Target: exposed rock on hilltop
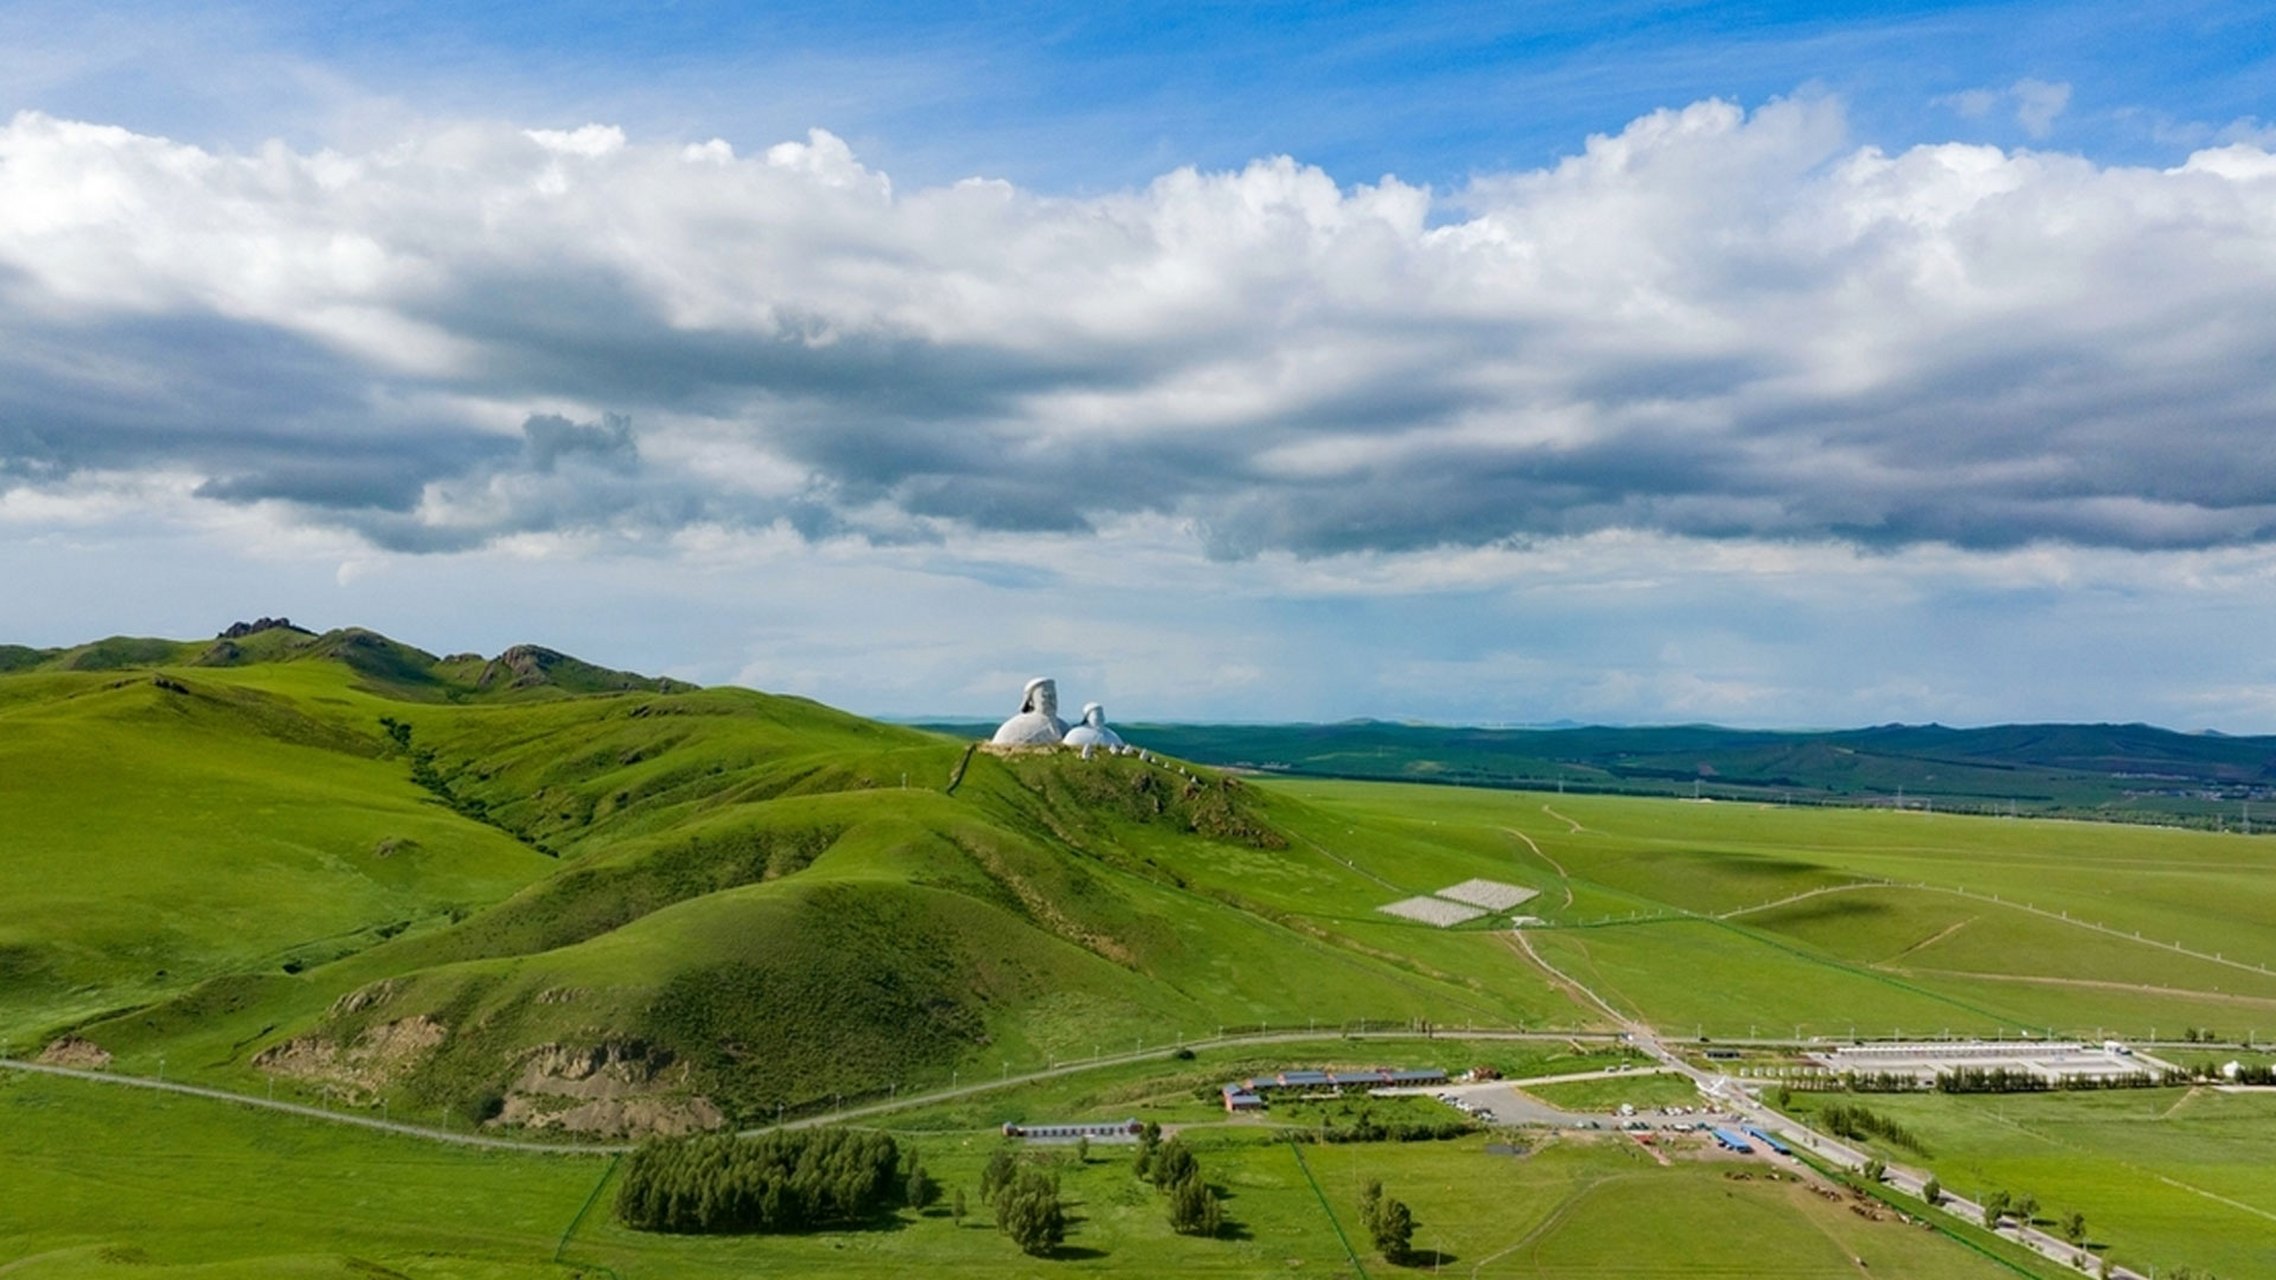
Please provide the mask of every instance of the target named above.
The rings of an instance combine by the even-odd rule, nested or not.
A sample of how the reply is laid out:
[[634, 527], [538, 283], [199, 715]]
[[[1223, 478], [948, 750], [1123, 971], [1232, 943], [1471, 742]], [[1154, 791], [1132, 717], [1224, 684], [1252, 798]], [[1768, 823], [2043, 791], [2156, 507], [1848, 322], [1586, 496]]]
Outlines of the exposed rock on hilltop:
[[602, 668], [548, 648], [518, 644], [487, 662], [473, 682], [478, 689], [512, 688], [517, 689], [551, 685], [577, 692], [633, 691], [686, 692], [697, 686], [676, 680]]
[[295, 625], [287, 618], [281, 616], [273, 618], [263, 616], [252, 622], [237, 621], [223, 630], [217, 638], [221, 640], [236, 640], [265, 631], [276, 630], [286, 630], [305, 636], [314, 636], [313, 632]]
[[116, 636], [66, 649], [38, 649], [0, 644], [0, 673], [24, 670], [107, 671], [176, 666], [233, 667], [304, 661], [335, 661], [358, 673], [366, 690], [411, 701], [456, 701], [487, 694], [501, 696], [638, 692], [677, 694], [697, 689], [688, 682], [602, 667], [552, 649], [520, 644], [493, 658], [465, 652], [443, 658], [362, 627], [345, 627], [318, 634], [283, 617], [261, 617], [233, 622], [209, 641], [179, 641], [156, 638]]

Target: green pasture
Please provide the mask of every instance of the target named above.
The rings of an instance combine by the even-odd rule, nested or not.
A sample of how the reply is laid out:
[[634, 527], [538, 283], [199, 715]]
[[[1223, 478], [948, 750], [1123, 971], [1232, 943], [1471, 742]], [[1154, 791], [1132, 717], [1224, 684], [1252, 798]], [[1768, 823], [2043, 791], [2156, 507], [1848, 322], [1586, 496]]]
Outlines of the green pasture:
[[[1133, 1052], [1144, 1060], [898, 1114], [945, 1176], [971, 1177], [1005, 1120], [1136, 1116], [1192, 1127], [1248, 1235], [1209, 1243], [1171, 1237], [1154, 1202], [1104, 1159], [1062, 1171], [1083, 1205], [1070, 1269], [1336, 1273], [1333, 1230], [1274, 1122], [1319, 1120], [1320, 1107], [1229, 1120], [1213, 1100], [1224, 1080], [1294, 1065], [1493, 1065], [1511, 1077], [1588, 1069], [1619, 1059], [1590, 1045], [1459, 1039], [1464, 1027], [1606, 1028], [1601, 1011], [1564, 993], [1542, 963], [1675, 1038], [2040, 1034], [2276, 1036], [2276, 843], [2199, 832], [1926, 814], [1227, 776], [1126, 757], [968, 755], [961, 743], [751, 691], [668, 688], [562, 659], [530, 685], [356, 632], [306, 640], [261, 633], [233, 652], [109, 641], [0, 678], [0, 896], [0, 1045], [22, 1054], [69, 1030], [115, 1054], [115, 1069], [308, 1098], [332, 1086], [268, 1078], [255, 1056], [298, 1037], [342, 1052], [413, 1018], [441, 1027], [440, 1044], [391, 1074], [341, 1087], [363, 1106], [461, 1125], [501, 1100], [536, 1053], [631, 1045], [739, 1118]], [[20, 1080], [0, 1087], [7, 1114], [0, 1248], [43, 1256], [22, 1273], [340, 1274], [351, 1257], [409, 1274], [547, 1274], [559, 1235], [600, 1175], [594, 1162], [480, 1155], [161, 1098]], [[1489, 1275], [1651, 1275], [1665, 1247], [1702, 1273], [1779, 1274], [1824, 1275], [1823, 1256], [1872, 1257], [1875, 1274], [1967, 1275], [1965, 1254], [1703, 1160], [1664, 1169], [1619, 1139], [1491, 1159], [1472, 1141], [1305, 1149], [1341, 1214], [1370, 1160], [1411, 1200], [1445, 1266]], [[2276, 1225], [2265, 1181], [2249, 1167], [2260, 1098], [2203, 1093], [2149, 1120], [2125, 1109], [2164, 1095], [1896, 1100], [1963, 1161], [1952, 1175], [2046, 1179], [2143, 1257], [2255, 1273], [2244, 1224]], [[589, 1220], [569, 1257], [622, 1274], [997, 1269], [1013, 1261], [995, 1232], [909, 1215], [877, 1230], [783, 1241], [653, 1241]], [[1479, 877], [1537, 889], [1521, 936], [1496, 916], [1446, 930], [1383, 915], [1382, 905]], [[1688, 1085], [1646, 1075], [1541, 1088], [1561, 1106], [1688, 1101]], [[1303, 1030], [1305, 1042], [1166, 1056], [1170, 1047], [1260, 1025]], [[1439, 1031], [1402, 1043], [1337, 1039], [1359, 1022]]]
[[[1374, 1177], [1414, 1209], [1424, 1266], [1479, 1276], [1570, 1277], [1678, 1275], [1853, 1276], [1860, 1258], [1879, 1276], [1968, 1278], [2012, 1275], [1916, 1228], [1867, 1221], [1788, 1182], [1763, 1179], [1761, 1165], [1686, 1157], [1663, 1169], [1625, 1141], [1557, 1142], [1521, 1158], [1486, 1153], [1485, 1139], [1293, 1148], [1257, 1134], [1218, 1129], [1188, 1135], [1233, 1224], [1226, 1238], [1200, 1241], [1171, 1233], [1160, 1196], [1130, 1176], [1127, 1148], [1094, 1147], [1086, 1163], [1070, 1147], [1035, 1152], [1059, 1174], [1073, 1214], [1067, 1248], [1053, 1261], [1026, 1260], [990, 1226], [977, 1199], [978, 1171], [999, 1140], [989, 1134], [907, 1134], [944, 1190], [941, 1204], [922, 1212], [901, 1211], [873, 1228], [764, 1239], [648, 1236], [615, 1225], [604, 1188], [592, 1213], [579, 1214], [610, 1166], [606, 1158], [480, 1153], [209, 1102], [62, 1080], [17, 1078], [0, 1085], [0, 1273], [40, 1277], [437, 1276], [520, 1277], [811, 1274], [845, 1275], [1098, 1273], [1353, 1276], [1337, 1232], [1356, 1233], [1359, 1186]], [[946, 1209], [959, 1188], [975, 1213], [960, 1227]], [[1402, 1273], [1363, 1251], [1368, 1275]]]
[[1524, 1092], [1560, 1109], [1578, 1112], [1610, 1112], [1627, 1103], [1641, 1110], [1678, 1105], [1697, 1105], [1701, 1100], [1698, 1090], [1688, 1078], [1671, 1073], [1639, 1072], [1621, 1076], [1592, 1080], [1520, 1085]]
[[8, 778], [7, 802], [0, 806], [1, 883], [11, 908], [0, 921], [0, 1043], [69, 1018], [142, 1002], [227, 973], [272, 973], [318, 965], [395, 935], [438, 927], [551, 872], [555, 863], [503, 834], [439, 808], [369, 745], [280, 696], [237, 689], [201, 673], [183, 678], [183, 693], [159, 688], [148, 678], [32, 677], [50, 696], [0, 701], [0, 775]]
[[1831, 1101], [1855, 1102], [1897, 1120], [1919, 1138], [1931, 1157], [1890, 1148], [1888, 1158], [1928, 1167], [1949, 1189], [1972, 1197], [1994, 1190], [2035, 1196], [2050, 1223], [2073, 1211], [2085, 1214], [2090, 1236], [2111, 1258], [2147, 1272], [2153, 1265], [2162, 1273], [2184, 1265], [2226, 1276], [2276, 1275], [2276, 1093], [2225, 1093], [2203, 1088], [2008, 1095], [1793, 1095], [1794, 1111], [1803, 1115]]
[[[1295, 1069], [1361, 1069], [1373, 1067], [1438, 1067], [1456, 1074], [1474, 1067], [1489, 1067], [1512, 1078], [1586, 1071], [1636, 1059], [1634, 1052], [1607, 1045], [1464, 1038], [1452, 1034], [1432, 1036], [1298, 1039], [1280, 1043], [1201, 1048], [1184, 1060], [1171, 1053], [894, 1113], [896, 1129], [995, 1132], [1006, 1122], [1142, 1119], [1169, 1125], [1273, 1125], [1281, 1122], [1287, 1110], [1277, 1105], [1262, 1116], [1228, 1117], [1219, 1100], [1219, 1087], [1228, 1082]], [[992, 1073], [984, 1071], [963, 1077], [965, 1083]]]
[[2139, 1037], [2202, 1024], [2245, 1035], [2276, 1018], [2276, 929], [2276, 849], [2236, 836], [2067, 822], [1486, 791], [1410, 785], [1275, 780], [1270, 786], [1361, 833], [1403, 839], [1418, 831], [1483, 852], [1496, 841], [1551, 890], [1527, 908], [1552, 924], [1531, 934], [1537, 951], [1625, 1009], [1670, 1031], [1725, 1035], [1875, 1036], [2041, 1032]]

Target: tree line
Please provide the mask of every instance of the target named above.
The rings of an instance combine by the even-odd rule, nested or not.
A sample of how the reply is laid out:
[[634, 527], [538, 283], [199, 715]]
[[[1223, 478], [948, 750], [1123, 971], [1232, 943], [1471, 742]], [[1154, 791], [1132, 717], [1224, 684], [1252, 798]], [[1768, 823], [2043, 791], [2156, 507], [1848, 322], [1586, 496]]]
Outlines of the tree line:
[[720, 1134], [674, 1139], [652, 1139], [638, 1147], [627, 1161], [615, 1204], [618, 1217], [633, 1229], [678, 1233], [781, 1233], [862, 1220], [915, 1196], [920, 1206], [931, 1183], [914, 1161], [904, 1177], [901, 1154], [893, 1138], [884, 1134], [829, 1128], [800, 1131], [779, 1131], [748, 1137]]

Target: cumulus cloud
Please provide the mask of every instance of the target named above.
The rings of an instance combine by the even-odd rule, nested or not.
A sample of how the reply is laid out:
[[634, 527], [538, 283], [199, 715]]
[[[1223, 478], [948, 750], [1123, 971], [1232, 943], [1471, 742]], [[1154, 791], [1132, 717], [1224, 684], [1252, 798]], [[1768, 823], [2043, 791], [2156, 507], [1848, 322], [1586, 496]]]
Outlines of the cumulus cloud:
[[[1849, 138], [1838, 102], [1797, 98], [1748, 112], [1718, 100], [1652, 113], [1549, 169], [1485, 176], [1449, 195], [1386, 180], [1348, 188], [1286, 157], [1227, 172], [1173, 171], [1139, 190], [1063, 199], [984, 180], [902, 191], [827, 132], [741, 156], [726, 143], [647, 143], [600, 124], [565, 130], [456, 126], [377, 152], [211, 151], [111, 127], [21, 113], [0, 130], [0, 487], [56, 484], [85, 467], [194, 471], [213, 502], [268, 503], [397, 549], [457, 549], [519, 534], [588, 528], [645, 538], [698, 524], [916, 542], [963, 530], [1080, 536], [1131, 518], [1171, 520], [1220, 558], [1496, 545], [1622, 529], [1686, 537], [2005, 547], [2043, 541], [2133, 549], [2266, 543], [2276, 536], [2276, 391], [2264, 376], [2276, 347], [2276, 163], [2261, 140], [2237, 140], [2161, 170], [1955, 143], [1887, 153]], [[2024, 82], [2002, 92], [2028, 130], [2052, 127], [2068, 87]]]

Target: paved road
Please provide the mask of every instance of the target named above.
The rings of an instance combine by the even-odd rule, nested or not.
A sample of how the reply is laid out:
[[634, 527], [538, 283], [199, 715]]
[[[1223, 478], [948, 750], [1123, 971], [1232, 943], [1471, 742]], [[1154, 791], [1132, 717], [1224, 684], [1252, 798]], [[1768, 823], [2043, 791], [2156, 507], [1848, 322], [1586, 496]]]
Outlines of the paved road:
[[[1668, 1046], [1650, 1026], [1625, 1017], [1585, 984], [1553, 967], [1536, 952], [1519, 931], [1520, 946], [1533, 962], [1585, 997], [1624, 1028], [1629, 1042], [1665, 1066], [1692, 1079], [1702, 1092], [1741, 1118], [1742, 1123], [1752, 1124], [1851, 1172], [1861, 1170], [1868, 1158], [1863, 1151], [1816, 1131], [1762, 1104], [1730, 1078], [1694, 1066]], [[2098, 1274], [2100, 1259], [2042, 1230], [2005, 1221], [1996, 1233], [2067, 1267], [2083, 1256], [2089, 1261], [2076, 1269], [2086, 1274]], [[1929, 1175], [1923, 1171], [1900, 1165], [1885, 1165], [1887, 1183], [1917, 1197]], [[1947, 1192], [1943, 1207], [1957, 1216], [1981, 1222], [1982, 1205]], [[2130, 1268], [2115, 1265], [2110, 1274], [2120, 1280], [2151, 1280]]]
[[531, 1153], [584, 1155], [617, 1153], [631, 1149], [626, 1146], [607, 1146], [595, 1144], [555, 1144], [507, 1139], [412, 1124], [178, 1082], [0, 1058], [0, 1069], [67, 1078], [210, 1099], [322, 1121], [353, 1126], [453, 1145]]
[[[490, 1136], [386, 1119], [210, 1087], [118, 1073], [0, 1058], [0, 1069], [216, 1100], [320, 1121], [348, 1125], [457, 1146], [547, 1154], [615, 1154], [632, 1150], [628, 1144], [552, 1143]], [[971, 1083], [842, 1108], [786, 1122], [782, 1128], [807, 1128], [868, 1118], [1021, 1085], [1164, 1057], [1173, 1050], [1157, 1045], [1149, 1049], [1057, 1064], [1038, 1070], [978, 1079]], [[1566, 1042], [1612, 1040], [1611, 1033], [1452, 1028], [1351, 1033], [1333, 1028], [1236, 1034], [1184, 1042], [1183, 1048], [1200, 1050], [1335, 1039], [1356, 1040], [1411, 1040], [1422, 1038], [1461, 1040]], [[763, 1126], [742, 1132], [762, 1132], [774, 1126]]]

